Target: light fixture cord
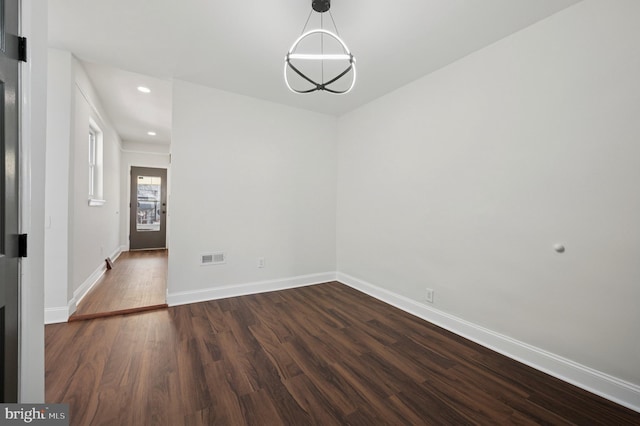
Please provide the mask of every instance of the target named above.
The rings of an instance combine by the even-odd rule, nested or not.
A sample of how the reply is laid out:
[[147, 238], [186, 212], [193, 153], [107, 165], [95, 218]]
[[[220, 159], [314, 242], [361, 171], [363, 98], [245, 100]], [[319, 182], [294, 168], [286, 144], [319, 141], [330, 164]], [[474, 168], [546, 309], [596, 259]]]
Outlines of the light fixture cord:
[[313, 10], [311, 10], [306, 21], [302, 31], [301, 34], [304, 34], [305, 31], [311, 16], [313, 12]]
[[[321, 63], [321, 79], [323, 85], [324, 83], [324, 60], [322, 60]], [[321, 33], [321, 55], [325, 54], [324, 53], [324, 33]], [[323, 13], [320, 14], [321, 22], [321, 29], [323, 29]]]
[[337, 34], [339, 38], [340, 36], [340, 35], [331, 12], [330, 10], [328, 11], [332, 21], [334, 27], [336, 32], [336, 36]]

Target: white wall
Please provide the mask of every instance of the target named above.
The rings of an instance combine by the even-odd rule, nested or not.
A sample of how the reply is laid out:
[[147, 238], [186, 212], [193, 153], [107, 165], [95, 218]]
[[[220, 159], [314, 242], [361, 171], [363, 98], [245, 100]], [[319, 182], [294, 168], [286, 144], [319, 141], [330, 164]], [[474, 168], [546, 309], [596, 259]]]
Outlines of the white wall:
[[[173, 91], [172, 171], [171, 232], [168, 291], [170, 303], [177, 303], [177, 295], [181, 294], [183, 302], [215, 297], [218, 288], [272, 280], [286, 280], [290, 278], [335, 271], [336, 118], [182, 82], [175, 81]], [[200, 253], [226, 251], [227, 264], [203, 267], [199, 265]], [[257, 257], [266, 258], [266, 268], [257, 268]]]
[[[640, 49], [640, 2], [630, 0], [609, 1], [585, 1], [340, 118], [339, 122], [338, 209], [338, 271], [416, 301], [424, 301], [425, 287], [435, 288], [435, 308], [633, 384], [640, 385], [640, 309], [640, 189]], [[566, 244], [566, 252], [558, 255], [552, 248], [555, 243]]]
[[153, 154], [164, 155], [168, 157], [170, 153], [170, 145], [168, 144], [151, 143], [145, 142], [139, 142], [126, 140], [122, 142], [122, 150], [126, 152], [132, 153], [147, 154]]
[[[74, 112], [72, 120], [72, 146], [70, 188], [70, 254], [71, 264], [70, 273], [71, 283], [69, 297], [73, 297], [73, 292], [79, 289], [94, 272], [98, 268], [104, 264], [104, 259], [119, 249], [120, 209], [120, 138], [111, 124], [89, 79], [80, 62], [74, 59], [74, 77], [75, 81], [74, 96]], [[102, 207], [89, 207], [88, 202], [89, 186], [88, 151], [89, 120], [93, 119], [103, 132], [103, 142], [104, 180], [103, 197], [107, 202]]]
[[[120, 250], [120, 139], [110, 122], [82, 65], [68, 52], [50, 49], [51, 60], [48, 72], [48, 94], [47, 113], [49, 120], [47, 131], [47, 151], [46, 220], [47, 230], [45, 242], [47, 277], [45, 281], [45, 310], [47, 323], [64, 321], [75, 309], [76, 302], [83, 296], [104, 269], [104, 259]], [[89, 207], [88, 202], [89, 186], [88, 151], [88, 136], [90, 119], [94, 121], [103, 133], [103, 197], [107, 202], [101, 207]]]
[[48, 49], [47, 99], [47, 112], [49, 116], [47, 122], [46, 178], [45, 187], [45, 307], [49, 317], [58, 316], [62, 319], [67, 316], [69, 264], [68, 252], [69, 220], [69, 177], [71, 126], [71, 115], [74, 99], [73, 58], [70, 52], [53, 49]]

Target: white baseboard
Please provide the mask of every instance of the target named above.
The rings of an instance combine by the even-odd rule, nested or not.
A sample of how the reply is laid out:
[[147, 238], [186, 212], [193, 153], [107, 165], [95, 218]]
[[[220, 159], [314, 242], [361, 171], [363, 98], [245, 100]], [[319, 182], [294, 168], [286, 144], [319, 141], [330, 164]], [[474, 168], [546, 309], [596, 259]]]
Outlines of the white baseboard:
[[68, 307], [59, 307], [57, 308], [45, 308], [45, 313], [44, 318], [45, 324], [49, 324], [62, 323], [67, 322], [69, 315], [69, 311]]
[[470, 340], [541, 371], [638, 412], [640, 412], [640, 386], [625, 381], [577, 363], [570, 360], [485, 328], [425, 305], [413, 300], [345, 274], [337, 272], [336, 280], [355, 289]]
[[90, 275], [82, 284], [79, 288], [74, 291], [72, 301], [75, 308], [80, 302], [88, 293], [95, 285], [102, 276], [106, 271], [106, 264], [103, 262], [100, 266], [95, 269]]
[[122, 253], [123, 252], [128, 251], [128, 247], [125, 245], [123, 245], [119, 247], [111, 254], [113, 255], [109, 256], [111, 260], [115, 262]]
[[[74, 291], [74, 295], [72, 300], [74, 303], [74, 307], [73, 311], [75, 311], [75, 308], [94, 286], [106, 271], [106, 262], [103, 261], [83, 283], [79, 288]], [[112, 261], [114, 261], [119, 257], [123, 250], [121, 249], [125, 246], [120, 246], [115, 249], [113, 253], [109, 256]]]
[[167, 302], [169, 306], [174, 306], [186, 304], [226, 298], [267, 292], [287, 289], [306, 286], [328, 282], [335, 281], [336, 277], [335, 272], [328, 272], [273, 280], [234, 285], [230, 285], [193, 291], [171, 293], [167, 293]]
[[62, 323], [67, 322], [69, 317], [75, 312], [76, 308], [76, 304], [73, 298], [66, 307], [45, 308], [45, 325], [48, 324]]

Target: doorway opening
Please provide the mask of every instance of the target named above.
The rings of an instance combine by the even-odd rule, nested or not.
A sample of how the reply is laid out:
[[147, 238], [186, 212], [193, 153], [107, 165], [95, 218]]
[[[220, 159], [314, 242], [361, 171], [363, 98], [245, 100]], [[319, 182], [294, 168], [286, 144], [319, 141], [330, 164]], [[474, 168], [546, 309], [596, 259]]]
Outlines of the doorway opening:
[[78, 304], [76, 312], [69, 317], [69, 321], [87, 320], [101, 317], [133, 313], [166, 308], [166, 281], [168, 257], [167, 240], [167, 168], [142, 167], [131, 166], [130, 198], [129, 251], [123, 252], [109, 268], [92, 289]]

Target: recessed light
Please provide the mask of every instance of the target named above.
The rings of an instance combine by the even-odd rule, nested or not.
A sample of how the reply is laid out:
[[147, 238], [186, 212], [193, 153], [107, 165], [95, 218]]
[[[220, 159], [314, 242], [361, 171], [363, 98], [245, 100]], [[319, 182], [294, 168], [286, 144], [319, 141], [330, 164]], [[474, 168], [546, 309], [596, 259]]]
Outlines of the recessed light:
[[137, 89], [139, 91], [146, 94], [150, 93], [151, 91], [148, 87], [142, 86], [138, 86]]
[[152, 131], [148, 131], [147, 134], [150, 136], [156, 136], [156, 132]]

